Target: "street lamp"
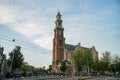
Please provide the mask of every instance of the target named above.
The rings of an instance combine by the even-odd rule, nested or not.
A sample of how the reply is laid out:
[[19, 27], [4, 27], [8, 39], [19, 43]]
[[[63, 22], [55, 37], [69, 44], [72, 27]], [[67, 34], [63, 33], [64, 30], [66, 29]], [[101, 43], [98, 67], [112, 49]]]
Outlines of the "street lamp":
[[89, 63], [87, 58], [87, 65], [88, 75], [90, 75]]
[[73, 74], [71, 75], [75, 76], [76, 69], [75, 68], [76, 66], [75, 65], [74, 56], [72, 59], [72, 64], [73, 68], [72, 66], [73, 70]]
[[82, 58], [80, 58], [80, 63], [81, 61], [80, 65], [81, 69], [81, 74], [82, 72]]
[[[80, 74], [80, 80], [82, 80], [82, 64], [80, 64], [81, 69]], [[80, 58], [80, 62], [82, 63], [82, 58]]]
[[[13, 52], [11, 62], [9, 70], [10, 74], [11, 73], [13, 61], [14, 59], [14, 54]], [[11, 40], [14, 42], [15, 42], [15, 39]]]

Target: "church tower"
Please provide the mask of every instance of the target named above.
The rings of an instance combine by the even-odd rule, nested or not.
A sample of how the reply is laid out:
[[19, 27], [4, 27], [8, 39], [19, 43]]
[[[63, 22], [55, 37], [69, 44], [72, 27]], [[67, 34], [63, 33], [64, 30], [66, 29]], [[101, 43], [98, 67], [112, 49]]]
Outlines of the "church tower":
[[63, 22], [61, 19], [61, 15], [59, 11], [58, 12], [56, 16], [55, 26], [54, 33], [53, 45], [53, 49], [52, 60], [52, 70], [54, 71], [58, 71], [61, 69], [59, 68], [60, 66], [59, 67], [60, 62], [64, 60], [64, 47], [65, 43], [64, 32], [63, 33], [64, 29], [62, 25], [62, 21]]

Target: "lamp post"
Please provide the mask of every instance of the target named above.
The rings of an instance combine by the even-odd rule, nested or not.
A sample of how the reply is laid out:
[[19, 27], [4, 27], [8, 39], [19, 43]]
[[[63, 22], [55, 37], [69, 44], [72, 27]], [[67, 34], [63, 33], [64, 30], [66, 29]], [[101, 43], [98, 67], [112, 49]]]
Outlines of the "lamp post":
[[89, 63], [87, 58], [87, 65], [88, 75], [90, 75]]
[[14, 59], [14, 53], [13, 53], [10, 66], [9, 71], [11, 73], [13, 61]]
[[[80, 76], [80, 80], [82, 80], [82, 64], [80, 64], [81, 70]], [[80, 58], [80, 62], [82, 63], [82, 58]]]
[[80, 65], [81, 69], [81, 74], [82, 72], [82, 58], [80, 58], [80, 63], [81, 61]]
[[[14, 54], [13, 52], [11, 62], [9, 70], [9, 71], [11, 75], [12, 66], [14, 58]], [[15, 42], [15, 39], [11, 40], [14, 42]]]
[[75, 70], [75, 66], [74, 57], [72, 62], [73, 66], [73, 76], [75, 76], [76, 68]]

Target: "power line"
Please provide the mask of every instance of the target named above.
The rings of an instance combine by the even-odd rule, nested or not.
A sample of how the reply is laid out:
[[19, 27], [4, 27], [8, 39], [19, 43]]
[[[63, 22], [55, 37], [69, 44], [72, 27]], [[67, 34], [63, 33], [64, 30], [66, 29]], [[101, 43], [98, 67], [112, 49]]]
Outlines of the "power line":
[[[36, 45], [31, 44], [27, 44], [27, 43], [19, 40], [12, 37], [7, 36], [2, 34], [0, 34], [0, 39], [4, 40], [8, 42], [15, 42], [13, 43], [19, 44], [23, 46], [38, 52], [40, 48], [40, 51], [42, 48], [42, 51], [44, 51], [48, 53], [51, 53], [51, 51], [45, 48], [39, 46], [39, 49], [37, 45], [37, 48]], [[16, 8], [15, 1], [16, 0], [13, 0], [13, 27], [17, 26], [15, 25], [16, 21], [15, 23], [16, 20], [15, 9], [16, 11], [15, 6]], [[41, 52], [43, 53], [45, 52]]]
[[[47, 51], [43, 50], [41, 51], [35, 48], [28, 46], [24, 44], [22, 44], [18, 42], [13, 42], [19, 44], [21, 44], [19, 45], [23, 47], [31, 50], [32, 48], [32, 51], [38, 52], [44, 54], [47, 54], [52, 55]], [[8, 42], [12, 42], [12, 40], [0, 37], [0, 39], [4, 40]], [[3, 42], [6, 44], [15, 45], [13, 44], [7, 43]], [[43, 51], [44, 51], [44, 52], [43, 53]], [[45, 52], [46, 52], [47, 53], [45, 53]]]
[[25, 42], [19, 40], [15, 38], [11, 37], [1, 34], [0, 33], [0, 37], [4, 37], [6, 40], [6, 38], [12, 41], [15, 40], [15, 42], [20, 43], [18, 44], [23, 44], [23, 45], [31, 47], [37, 49], [35, 48], [39, 49], [43, 49], [49, 52], [52, 52], [50, 50], [39, 46], [36, 47], [36, 45], [29, 43], [28, 44]]
[[[11, 40], [15, 39], [15, 41], [26, 44], [26, 45], [34, 47], [32, 46], [36, 46], [30, 43], [27, 44], [27, 43], [19, 40], [15, 38], [7, 36], [7, 35], [0, 34], [1, 37], [4, 37], [8, 39], [13, 39]], [[50, 51], [51, 50], [38, 46], [34, 48], [39, 48], [37, 47], [42, 48], [46, 50]]]
[[[27, 48], [24, 50], [28, 49], [27, 50], [29, 49], [30, 53], [31, 51], [34, 52], [45, 54], [51, 55], [51, 54], [45, 51], [36, 50], [32, 48], [30, 48], [26, 46], [23, 46], [19, 45], [22, 47]], [[5, 42], [1, 42], [8, 45], [15, 45], [13, 44], [7, 43]]]
[[[80, 17], [83, 11], [83, 7], [85, 3], [85, 0], [83, 0], [82, 3], [79, 14]], [[76, 22], [76, 27], [74, 31], [75, 34], [76, 32], [76, 30], [78, 29], [76, 29], [78, 26], [79, 21]], [[77, 18], [78, 18], [78, 17], [77, 16]]]

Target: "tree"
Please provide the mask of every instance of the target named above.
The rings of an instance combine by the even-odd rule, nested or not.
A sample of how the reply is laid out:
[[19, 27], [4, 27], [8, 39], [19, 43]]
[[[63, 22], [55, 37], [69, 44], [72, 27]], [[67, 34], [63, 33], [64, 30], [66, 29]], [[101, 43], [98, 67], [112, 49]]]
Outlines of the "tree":
[[6, 55], [4, 53], [3, 55], [4, 48], [0, 46], [0, 80], [4, 80], [5, 72], [6, 59]]
[[30, 66], [27, 62], [23, 62], [20, 68], [20, 72], [21, 71], [25, 73], [30, 70], [31, 70], [30, 67]]
[[66, 61], [62, 61], [61, 63], [60, 70], [64, 72], [65, 72], [65, 71], [68, 67], [65, 62]]
[[82, 71], [83, 67], [85, 69], [86, 67], [89, 71], [89, 69], [92, 65], [93, 61], [93, 56], [92, 58], [91, 50], [86, 50], [84, 51], [80, 49], [75, 50], [72, 54], [72, 58], [74, 63], [77, 68], [78, 71]]
[[120, 56], [118, 54], [114, 56], [112, 60], [112, 62], [110, 66], [110, 68], [113, 72], [120, 71]]
[[102, 55], [102, 56], [101, 60], [106, 62], [110, 63], [111, 58], [110, 53], [111, 52], [105, 51]]
[[98, 61], [93, 62], [92, 65], [92, 69], [96, 71], [99, 71], [100, 67], [100, 61], [96, 60]]
[[111, 60], [110, 52], [106, 51], [104, 51], [106, 52], [102, 54], [101, 62], [103, 62], [100, 64], [104, 64], [101, 66], [104, 66], [103, 70], [105, 71], [109, 71], [109, 68], [111, 67], [109, 67]]
[[9, 53], [9, 58], [10, 64], [12, 71], [15, 71], [20, 68], [24, 60], [23, 55], [21, 53], [21, 47], [20, 46], [16, 46], [15, 49], [12, 49], [14, 50]]
[[39, 73], [44, 74], [42, 73], [47, 73], [47, 69], [46, 71], [45, 66], [39, 68]]
[[52, 64], [51, 66], [50, 64], [47, 70], [49, 72], [51, 72], [52, 68]]
[[88, 66], [86, 67], [91, 67], [93, 63], [93, 59], [92, 55], [91, 50], [85, 50], [84, 53], [84, 58], [83, 56], [84, 61], [84, 65]]
[[82, 50], [79, 49], [75, 50], [72, 54], [72, 59], [75, 65], [75, 66], [79, 72], [80, 71], [82, 70], [83, 60], [83, 54]]
[[3, 56], [3, 54], [4, 48], [2, 47], [0, 47], [0, 70], [1, 68]]

